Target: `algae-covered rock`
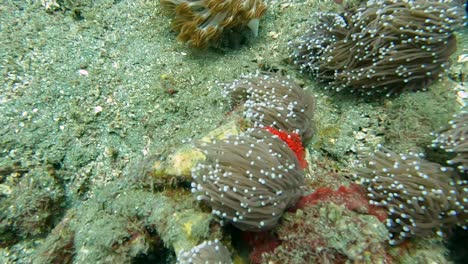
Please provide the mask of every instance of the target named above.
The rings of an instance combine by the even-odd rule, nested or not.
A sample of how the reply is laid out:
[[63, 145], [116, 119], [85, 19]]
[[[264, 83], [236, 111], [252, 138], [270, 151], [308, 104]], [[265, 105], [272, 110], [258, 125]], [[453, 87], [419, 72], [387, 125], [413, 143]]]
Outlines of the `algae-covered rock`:
[[282, 226], [279, 227], [278, 236], [281, 241], [281, 245], [276, 248], [274, 252], [265, 254], [263, 259], [263, 263], [273, 262], [274, 263], [333, 263], [350, 261], [357, 263], [387, 263], [386, 249], [388, 232], [384, 224], [380, 222], [377, 218], [371, 215], [360, 214], [347, 209], [344, 205], [339, 205], [329, 202], [325, 202], [312, 206], [308, 206], [295, 212], [285, 214]]
[[[73, 259], [73, 263], [129, 263], [143, 256], [154, 255], [165, 253], [171, 255], [183, 250], [188, 250], [208, 238], [220, 238], [220, 234], [211, 231], [210, 226], [212, 219], [212, 215], [194, 209], [190, 196], [181, 197], [177, 202], [169, 197], [159, 193], [158, 194], [142, 190], [121, 189], [114, 185], [110, 185], [96, 193], [96, 196], [71, 210], [66, 215], [46, 239], [37, 254], [36, 263], [50, 263], [58, 259], [62, 261]], [[169, 255], [166, 259], [172, 259]]]
[[[163, 160], [159, 160], [155, 161], [152, 167], [152, 172], [150, 173], [156, 180], [163, 179], [167, 179], [171, 177], [180, 177], [186, 180], [191, 180], [191, 170], [196, 164], [205, 160], [205, 154], [193, 144], [188, 144], [181, 147], [174, 152], [170, 154]], [[227, 123], [213, 130], [208, 133], [198, 141], [198, 144], [202, 144], [210, 142], [214, 140], [226, 139], [230, 135], [236, 135], [241, 133], [241, 128], [236, 120]]]
[[199, 150], [193, 147], [186, 146], [169, 155], [166, 160], [162, 161], [156, 161], [153, 166], [153, 176], [156, 178], [163, 178], [171, 176], [187, 178], [188, 180], [190, 177], [191, 169], [199, 162], [204, 160], [205, 158], [204, 154]]
[[403, 264], [415, 264], [438, 263], [452, 263], [448, 258], [448, 250], [444, 243], [443, 238], [434, 236], [436, 237], [426, 239], [416, 239], [397, 247], [393, 247], [389, 250], [389, 254], [395, 259], [395, 262]]
[[13, 174], [4, 181], [2, 189], [5, 190], [0, 198], [0, 246], [7, 245], [14, 242], [18, 239], [24, 239], [42, 235], [46, 232], [52, 229], [54, 223], [60, 215], [63, 205], [64, 194], [63, 188], [51, 174], [45, 168], [36, 167], [23, 174]]
[[375, 217], [371, 215], [362, 215], [354, 213], [348, 210], [342, 205], [338, 205], [330, 203], [325, 206], [320, 208], [320, 223], [324, 224], [321, 234], [328, 243], [328, 246], [336, 250], [351, 260], [367, 262], [368, 263], [384, 263], [385, 242], [388, 237], [388, 232], [384, 225]]

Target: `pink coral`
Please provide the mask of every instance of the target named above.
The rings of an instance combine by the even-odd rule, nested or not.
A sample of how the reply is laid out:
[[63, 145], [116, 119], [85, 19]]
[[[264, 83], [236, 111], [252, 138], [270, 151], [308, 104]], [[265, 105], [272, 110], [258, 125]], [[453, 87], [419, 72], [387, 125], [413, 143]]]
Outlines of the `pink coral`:
[[273, 253], [276, 248], [281, 244], [281, 241], [274, 235], [268, 231], [264, 231], [260, 232], [242, 232], [242, 238], [248, 245], [252, 247], [252, 251], [249, 256], [250, 262], [254, 264], [258, 264], [262, 263], [262, 255], [264, 254]]
[[377, 217], [381, 222], [385, 221], [387, 217], [386, 211], [378, 207], [370, 204], [366, 194], [365, 189], [361, 186], [357, 184], [352, 184], [348, 187], [344, 186], [340, 186], [337, 190], [333, 190], [325, 187], [319, 188], [313, 193], [307, 196], [302, 197], [298, 202], [295, 207], [297, 209], [302, 209], [307, 206], [314, 205], [320, 202], [332, 202], [336, 204], [343, 204], [348, 209], [355, 212], [373, 215]]

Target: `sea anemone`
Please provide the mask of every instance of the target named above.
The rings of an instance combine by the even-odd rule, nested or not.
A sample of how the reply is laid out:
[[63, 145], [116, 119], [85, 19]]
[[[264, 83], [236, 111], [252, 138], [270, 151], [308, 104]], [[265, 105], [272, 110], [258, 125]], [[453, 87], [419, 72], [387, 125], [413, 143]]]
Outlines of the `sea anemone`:
[[212, 213], [217, 216], [232, 223], [236, 227], [245, 231], [259, 231], [274, 228], [285, 209], [295, 204], [302, 193], [301, 187], [303, 183], [303, 172], [293, 151], [277, 136], [263, 129], [251, 129], [246, 133], [200, 146], [206, 156], [206, 160], [196, 165], [192, 171], [192, 192], [197, 195], [197, 200], [204, 200], [212, 209]]
[[253, 127], [273, 127], [279, 130], [299, 134], [304, 142], [311, 138], [313, 134], [313, 122], [315, 102], [314, 97], [299, 86], [290, 78], [272, 74], [265, 73], [241, 77], [230, 84], [224, 85], [224, 91], [225, 95], [231, 97], [234, 103], [243, 102], [244, 110], [243, 108], [244, 116], [252, 122]]
[[346, 88], [366, 94], [384, 93], [388, 95], [406, 90], [424, 90], [428, 84], [441, 77], [449, 65], [449, 57], [456, 49], [456, 39], [452, 32], [462, 25], [463, 19], [463, 10], [459, 1], [419, 0], [398, 1], [394, 0], [369, 0], [358, 7], [350, 10], [341, 15], [329, 13], [323, 13], [319, 15], [319, 23], [311, 28], [313, 29], [295, 42], [291, 42], [294, 63], [298, 65], [302, 71], [310, 72], [321, 81], [329, 82], [337, 91]]
[[423, 159], [420, 154], [410, 153], [406, 155], [396, 154], [389, 150], [383, 148], [370, 155], [363, 156], [361, 160], [365, 167], [360, 169], [358, 175], [368, 186], [368, 195], [373, 205], [381, 206], [387, 210], [389, 215], [386, 225], [390, 232], [390, 244], [394, 245], [403, 242], [406, 238], [415, 237], [420, 237], [430, 234], [434, 231], [439, 235], [443, 236], [443, 232], [458, 224], [464, 228], [468, 223], [468, 182], [458, 179], [453, 170]]
[[258, 28], [259, 20], [266, 11], [266, 6], [262, 0], [226, 0], [222, 1], [216, 0], [161, 0], [161, 4], [165, 8], [176, 15], [172, 22], [172, 27], [178, 34], [178, 40], [197, 48], [204, 48], [220, 37], [221, 33], [226, 29], [237, 28], [248, 26], [256, 37], [258, 33]]
[[454, 158], [447, 161], [450, 165], [454, 164], [458, 165], [458, 169], [461, 171], [465, 171], [468, 170], [468, 112], [464, 111], [455, 117], [455, 119], [449, 122], [450, 126], [437, 133], [436, 132], [437, 137], [433, 142], [433, 147], [438, 147], [448, 152], [452, 152], [456, 154]]
[[221, 243], [217, 240], [212, 241], [205, 241], [188, 251], [184, 251], [180, 252], [177, 263], [180, 264], [201, 264], [208, 263], [225, 264], [229, 264], [233, 263], [231, 257], [229, 250]]

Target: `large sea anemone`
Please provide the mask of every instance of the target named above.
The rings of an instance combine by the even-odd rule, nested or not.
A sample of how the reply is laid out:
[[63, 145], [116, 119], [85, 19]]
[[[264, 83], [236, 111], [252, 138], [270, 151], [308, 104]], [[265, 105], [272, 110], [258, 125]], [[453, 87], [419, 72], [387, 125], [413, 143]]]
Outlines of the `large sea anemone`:
[[468, 170], [468, 112], [465, 110], [458, 114], [455, 119], [450, 121], [448, 127], [436, 133], [437, 137], [433, 142], [433, 147], [438, 147], [443, 149], [448, 152], [457, 154], [453, 159], [448, 160], [448, 164], [452, 165], [456, 165], [460, 171], [464, 171]]
[[341, 90], [346, 88], [366, 94], [384, 93], [388, 95], [406, 90], [425, 90], [428, 84], [441, 77], [450, 64], [449, 56], [456, 50], [456, 39], [453, 32], [462, 25], [464, 12], [459, 1], [419, 0], [398, 1], [394, 0], [368, 0], [358, 7], [347, 11], [342, 15], [330, 13], [321, 13], [317, 22], [308, 33], [291, 43], [294, 63], [298, 65], [302, 71], [310, 72], [319, 80], [327, 82], [336, 90]]
[[253, 127], [273, 127], [279, 130], [298, 134], [304, 142], [310, 139], [313, 135], [314, 131], [313, 123], [315, 104], [315, 99], [312, 95], [296, 84], [292, 78], [268, 73], [259, 74], [244, 76], [234, 81], [233, 83], [224, 85], [224, 89], [225, 95], [230, 97], [235, 104], [242, 102], [244, 107], [243, 112], [245, 117], [252, 122]]
[[259, 231], [273, 228], [286, 209], [294, 205], [302, 194], [303, 172], [296, 156], [289, 146], [278, 137], [263, 129], [252, 129], [246, 133], [200, 146], [206, 156], [206, 160], [196, 165], [192, 171], [192, 192], [196, 194], [198, 200], [202, 200], [210, 206], [213, 214], [231, 223], [240, 230]]
[[447, 168], [435, 163], [423, 159], [420, 154], [413, 153], [405, 154], [397, 154], [387, 149], [383, 148], [370, 155], [363, 155], [361, 162], [366, 166], [359, 170], [358, 176], [366, 182], [371, 203], [384, 208], [388, 211], [387, 227], [391, 233], [390, 244], [398, 244], [411, 237], [421, 237], [436, 232], [443, 237], [445, 231], [449, 230], [456, 225], [466, 227], [468, 223], [468, 182], [460, 179], [451, 168]]

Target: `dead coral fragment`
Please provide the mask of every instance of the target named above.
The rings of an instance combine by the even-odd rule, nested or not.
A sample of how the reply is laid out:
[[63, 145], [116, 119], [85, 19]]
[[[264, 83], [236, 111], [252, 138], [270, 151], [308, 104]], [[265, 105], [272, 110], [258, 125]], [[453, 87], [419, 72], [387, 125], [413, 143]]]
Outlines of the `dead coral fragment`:
[[449, 65], [449, 57], [456, 49], [456, 39], [452, 32], [462, 25], [463, 19], [463, 10], [458, 1], [418, 0], [401, 1], [391, 0], [369, 0], [357, 8], [346, 12], [343, 16], [336, 14], [320, 14], [319, 23], [313, 27], [311, 31], [292, 44], [294, 62], [304, 71], [309, 71], [320, 80], [328, 82], [338, 91], [347, 87], [364, 94], [381, 93], [391, 94], [400, 92], [404, 90], [423, 90], [428, 84], [441, 77]]
[[368, 185], [369, 196], [372, 204], [388, 209], [389, 217], [387, 221], [387, 227], [391, 233], [390, 238], [390, 244], [399, 244], [407, 238], [417, 236], [421, 237], [430, 234], [437, 229], [437, 235], [443, 235], [443, 231], [457, 225], [466, 226], [468, 222], [468, 182], [456, 178], [452, 170], [422, 159], [419, 154], [411, 153], [398, 155], [386, 149], [381, 149], [373, 154], [362, 158], [365, 168], [360, 169], [358, 175], [363, 178]]
[[262, 129], [254, 129], [249, 132], [239, 136], [231, 136], [224, 140], [216, 141], [201, 147], [206, 156], [206, 161], [199, 164], [192, 170], [193, 181], [192, 186], [192, 192], [196, 194], [198, 200], [202, 200], [212, 207], [212, 213], [228, 221], [241, 230], [258, 231], [274, 228], [285, 209], [295, 204], [302, 193], [301, 187], [303, 183], [303, 172], [300, 168], [300, 164], [293, 151], [279, 138]]
[[248, 26], [256, 36], [258, 32], [258, 21], [263, 15], [266, 9], [266, 5], [260, 0], [227, 0], [223, 1], [215, 0], [161, 0], [161, 4], [168, 10], [176, 14], [171, 25], [175, 31], [179, 33], [178, 40], [189, 43], [192, 47], [201, 48], [206, 47], [220, 36], [224, 29]]

